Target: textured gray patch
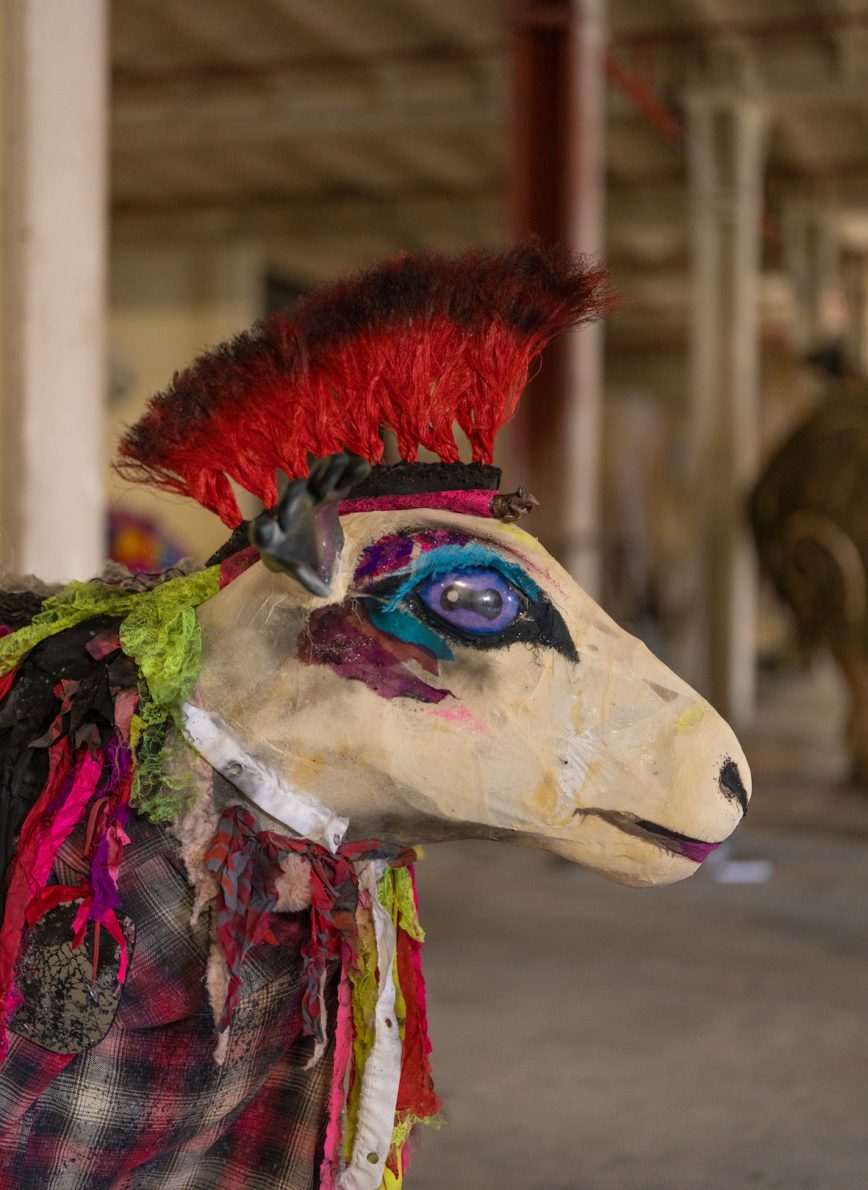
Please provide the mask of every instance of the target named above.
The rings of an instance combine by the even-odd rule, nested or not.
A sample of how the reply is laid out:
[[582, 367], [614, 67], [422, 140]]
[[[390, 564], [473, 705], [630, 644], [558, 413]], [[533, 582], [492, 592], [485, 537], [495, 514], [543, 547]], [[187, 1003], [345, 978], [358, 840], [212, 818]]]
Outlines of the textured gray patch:
[[[94, 971], [95, 925], [89, 922], [83, 943], [75, 949], [72, 944], [72, 923], [80, 905], [80, 900], [51, 909], [30, 931], [25, 950], [17, 969], [16, 984], [24, 998], [9, 1027], [11, 1032], [55, 1053], [80, 1053], [102, 1042], [112, 1025], [120, 1000], [118, 980], [121, 949], [105, 927], [100, 927], [96, 967]], [[136, 932], [130, 919], [117, 914], [130, 953]]]

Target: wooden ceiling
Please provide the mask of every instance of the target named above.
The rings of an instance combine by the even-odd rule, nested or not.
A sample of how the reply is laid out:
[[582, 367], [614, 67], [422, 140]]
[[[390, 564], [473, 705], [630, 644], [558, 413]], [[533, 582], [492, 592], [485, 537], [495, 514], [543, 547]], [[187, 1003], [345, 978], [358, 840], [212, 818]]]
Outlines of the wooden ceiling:
[[[356, 264], [402, 247], [457, 248], [467, 243], [498, 243], [506, 236], [510, 104], [510, 14], [509, 0], [244, 0], [113, 0], [113, 188], [114, 232], [121, 240], [240, 236], [257, 238], [279, 256], [281, 245], [305, 242], [309, 257], [329, 272], [336, 259]], [[818, 202], [840, 213], [841, 232], [861, 248], [868, 240], [868, 49], [868, 3], [833, 0], [610, 0], [610, 79], [607, 114], [607, 253], [618, 275], [650, 295], [669, 278], [686, 277], [686, 174], [685, 103], [692, 88], [718, 88], [758, 100], [769, 111], [768, 212], [774, 220], [794, 201]], [[673, 121], [668, 130], [648, 113], [656, 104]]]

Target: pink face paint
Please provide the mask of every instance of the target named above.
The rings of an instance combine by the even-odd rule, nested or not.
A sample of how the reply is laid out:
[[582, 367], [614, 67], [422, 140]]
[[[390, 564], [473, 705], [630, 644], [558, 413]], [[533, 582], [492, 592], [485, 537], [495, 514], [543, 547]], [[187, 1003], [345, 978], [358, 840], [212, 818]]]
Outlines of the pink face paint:
[[481, 719], [464, 706], [449, 707], [438, 707], [431, 710], [431, 715], [444, 720], [462, 725], [474, 733], [483, 733], [488, 731], [487, 725]]

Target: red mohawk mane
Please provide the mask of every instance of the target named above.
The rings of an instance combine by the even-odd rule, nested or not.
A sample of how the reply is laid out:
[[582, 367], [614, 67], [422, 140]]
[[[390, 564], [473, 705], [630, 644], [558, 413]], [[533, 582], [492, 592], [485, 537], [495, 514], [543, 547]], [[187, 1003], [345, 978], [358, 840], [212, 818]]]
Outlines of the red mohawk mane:
[[242, 520], [227, 475], [271, 507], [277, 499], [275, 471], [294, 478], [307, 472], [307, 453], [321, 456], [346, 448], [374, 464], [382, 457], [381, 427], [395, 431], [401, 458], [413, 463], [422, 445], [448, 463], [460, 460], [452, 429], [456, 422], [471, 442], [474, 461], [491, 463], [496, 432], [513, 415], [531, 364], [554, 335], [600, 316], [609, 302], [606, 273], [600, 266], [534, 240], [497, 255], [471, 251], [451, 260], [433, 254], [401, 255], [368, 271], [320, 288], [301, 300], [291, 314], [275, 314], [197, 360], [151, 402], [145, 414], [121, 439], [117, 471], [128, 480], [151, 484], [192, 497], [234, 527]]

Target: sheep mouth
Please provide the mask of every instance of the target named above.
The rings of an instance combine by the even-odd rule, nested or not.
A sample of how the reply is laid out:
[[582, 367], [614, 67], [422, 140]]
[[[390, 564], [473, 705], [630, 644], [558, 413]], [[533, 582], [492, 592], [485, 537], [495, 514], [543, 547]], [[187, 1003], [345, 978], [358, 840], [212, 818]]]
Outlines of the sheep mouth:
[[723, 840], [716, 842], [701, 840], [680, 833], [647, 820], [635, 818], [623, 813], [613, 812], [596, 812], [623, 832], [651, 841], [664, 850], [684, 857], [697, 865], [702, 863], [714, 851], [721, 846]]

